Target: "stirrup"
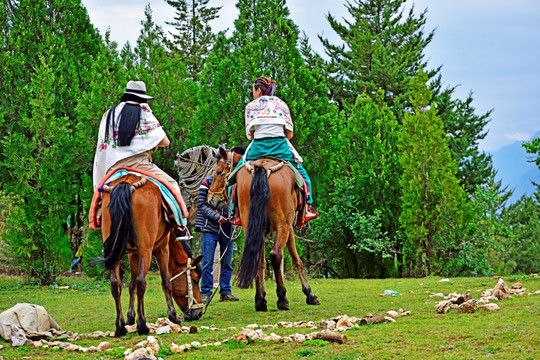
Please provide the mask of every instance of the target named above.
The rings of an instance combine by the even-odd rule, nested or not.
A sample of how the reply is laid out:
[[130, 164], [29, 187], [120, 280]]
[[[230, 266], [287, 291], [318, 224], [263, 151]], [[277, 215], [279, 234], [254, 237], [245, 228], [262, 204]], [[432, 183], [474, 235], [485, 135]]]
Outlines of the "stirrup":
[[312, 205], [308, 204], [306, 206], [305, 221], [307, 222], [318, 217], [319, 216], [319, 212], [315, 211]]
[[184, 241], [193, 239], [187, 227], [183, 226], [184, 227], [179, 227], [175, 229], [176, 239], [176, 241]]

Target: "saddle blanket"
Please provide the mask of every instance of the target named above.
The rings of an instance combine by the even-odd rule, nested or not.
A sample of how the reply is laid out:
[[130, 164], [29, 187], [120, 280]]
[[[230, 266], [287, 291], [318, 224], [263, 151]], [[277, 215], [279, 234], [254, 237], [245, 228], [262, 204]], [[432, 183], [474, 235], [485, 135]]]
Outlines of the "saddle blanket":
[[89, 215], [89, 227], [92, 229], [100, 229], [100, 220], [97, 215], [97, 211], [99, 207], [103, 190], [103, 186], [108, 184], [128, 174], [133, 174], [139, 176], [144, 175], [151, 181], [158, 186], [161, 192], [163, 200], [172, 212], [176, 224], [186, 226], [189, 213], [181, 196], [177, 196], [168, 183], [164, 182], [157, 176], [146, 171], [127, 167], [119, 168], [108, 173], [102, 180], [94, 193], [91, 204]]

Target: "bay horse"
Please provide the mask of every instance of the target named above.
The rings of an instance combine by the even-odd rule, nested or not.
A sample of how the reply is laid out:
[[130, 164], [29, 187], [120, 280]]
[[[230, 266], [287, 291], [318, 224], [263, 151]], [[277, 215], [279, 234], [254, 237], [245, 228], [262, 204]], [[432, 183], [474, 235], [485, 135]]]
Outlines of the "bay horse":
[[[116, 304], [116, 323], [115, 337], [127, 334], [121, 304], [122, 278], [120, 272], [120, 261], [127, 251], [131, 273], [131, 279], [129, 285], [129, 306], [127, 314], [127, 325], [135, 324], [135, 293], [137, 297], [137, 330], [141, 336], [149, 333], [144, 312], [144, 296], [146, 289], [146, 275], [149, 270], [153, 254], [157, 261], [162, 281], [161, 285], [166, 298], [168, 319], [180, 325], [172, 299], [173, 295], [186, 320], [198, 320], [202, 313], [202, 301], [198, 284], [199, 273], [196, 268], [202, 256], [191, 262], [189, 246], [176, 242], [172, 224], [167, 222], [162, 207], [161, 193], [157, 185], [143, 177], [129, 174], [104, 187], [102, 201], [102, 222], [101, 227], [104, 244], [104, 257], [96, 262], [104, 264], [110, 270], [111, 292]], [[171, 284], [169, 271], [173, 273], [180, 273], [185, 269], [184, 273], [189, 272], [189, 276], [181, 276]], [[197, 302], [189, 309], [186, 294], [190, 299], [189, 303]], [[189, 285], [185, 278], [192, 279]], [[190, 286], [192, 291], [188, 293]]]
[[[305, 275], [302, 261], [299, 256], [295, 245], [294, 224], [297, 205], [297, 196], [295, 188], [295, 175], [290, 168], [280, 165], [279, 161], [268, 159], [261, 159], [249, 163], [238, 171], [236, 175], [238, 208], [245, 236], [245, 246], [236, 283], [241, 288], [251, 287], [255, 278], [256, 285], [255, 306], [256, 311], [267, 311], [266, 294], [264, 284], [264, 277], [266, 266], [265, 253], [265, 237], [268, 232], [274, 232], [274, 241], [270, 257], [276, 280], [277, 308], [281, 310], [289, 310], [289, 303], [286, 293], [281, 266], [285, 245], [287, 247], [292, 258], [293, 265], [300, 279], [303, 292], [306, 296], [306, 304], [311, 305], [319, 305], [320, 301], [313, 293]], [[220, 159], [217, 165], [214, 180], [209, 190], [209, 196], [217, 199], [213, 202], [222, 201], [223, 194], [227, 188], [225, 178], [235, 167], [242, 156], [231, 151], [220, 147], [219, 151]]]

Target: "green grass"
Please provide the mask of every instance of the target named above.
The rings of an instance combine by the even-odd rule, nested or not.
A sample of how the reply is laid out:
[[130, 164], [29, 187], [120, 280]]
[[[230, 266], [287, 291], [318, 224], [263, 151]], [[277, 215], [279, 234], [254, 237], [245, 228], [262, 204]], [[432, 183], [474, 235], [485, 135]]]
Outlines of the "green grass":
[[[487, 278], [454, 278], [449, 282], [439, 282], [440, 278], [431, 277], [421, 279], [343, 280], [312, 279], [310, 283], [314, 292], [323, 303], [319, 306], [306, 306], [299, 281], [286, 282], [291, 311], [285, 312], [276, 310], [275, 285], [269, 280], [266, 285], [269, 312], [264, 313], [254, 312], [254, 289], [240, 290], [233, 287], [233, 293], [240, 298], [240, 302], [224, 303], [213, 301], [206, 314], [200, 321], [185, 324], [199, 327], [197, 334], [167, 334], [156, 337], [163, 348], [160, 354], [164, 359], [188, 358], [193, 359], [297, 359], [305, 357], [312, 359], [389, 359], [404, 358], [427, 359], [463, 359], [488, 357], [492, 359], [540, 359], [540, 295], [517, 296], [498, 302], [501, 310], [494, 312], [477, 312], [473, 314], [460, 314], [454, 309], [443, 315], [435, 313], [434, 306], [438, 300], [429, 298], [426, 292], [461, 293], [471, 290], [474, 298], [478, 298], [481, 290], [492, 288], [498, 280]], [[76, 290], [57, 290], [46, 287], [25, 286], [19, 277], [0, 276], [0, 311], [4, 311], [17, 303], [26, 302], [44, 306], [63, 329], [79, 333], [114, 330], [115, 308], [108, 284], [94, 283], [84, 278], [67, 278], [59, 280], [59, 285], [76, 285]], [[242, 346], [231, 344], [171, 355], [168, 349], [172, 341], [179, 345], [195, 341], [211, 343], [228, 338], [249, 324], [275, 324], [281, 321], [320, 321], [344, 314], [361, 318], [368, 312], [376, 316], [400, 308], [413, 311], [411, 316], [399, 318], [394, 322], [354, 328], [346, 332], [347, 343], [343, 345], [314, 341], [303, 344], [294, 343], [280, 344], [257, 342]], [[0, 359], [44, 358], [65, 359], [122, 359], [123, 348], [130, 348], [147, 337], [129, 333], [124, 338], [86, 339], [74, 342], [82, 346], [96, 346], [102, 341], [110, 341], [115, 349], [113, 353], [86, 354], [29, 348], [12, 349], [9, 343], [0, 342], [4, 347], [0, 352]], [[153, 273], [148, 276], [149, 283], [145, 300], [147, 321], [153, 322], [167, 312], [158, 274]], [[540, 289], [540, 277], [523, 276], [504, 278], [509, 286], [519, 280], [530, 293]], [[302, 328], [279, 328], [263, 331], [268, 334], [288, 335], [297, 332], [306, 334], [316, 330]], [[221, 331], [199, 330], [201, 326], [212, 325], [224, 330], [234, 325], [237, 331]], [[399, 296], [378, 296], [386, 289], [398, 291]], [[123, 290], [124, 315], [127, 310], [127, 289]]]

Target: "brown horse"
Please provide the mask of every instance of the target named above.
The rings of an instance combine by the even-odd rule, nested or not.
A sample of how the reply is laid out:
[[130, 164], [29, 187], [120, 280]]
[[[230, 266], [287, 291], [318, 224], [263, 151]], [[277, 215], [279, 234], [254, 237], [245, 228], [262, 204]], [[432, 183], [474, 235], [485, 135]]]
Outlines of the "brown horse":
[[[166, 220], [162, 207], [160, 190], [153, 182], [132, 174], [128, 174], [105, 187], [102, 200], [102, 224], [101, 228], [104, 241], [104, 258], [98, 261], [102, 263], [111, 271], [111, 292], [115, 300], [117, 313], [115, 336], [121, 336], [127, 334], [121, 304], [122, 279], [120, 272], [120, 261], [127, 250], [131, 272], [131, 280], [129, 286], [130, 297], [127, 318], [127, 325], [135, 324], [135, 312], [134, 308], [135, 294], [137, 295], [137, 330], [140, 335], [149, 333], [144, 313], [144, 296], [146, 289], [146, 275], [151, 265], [152, 255], [156, 258], [162, 280], [162, 288], [165, 294], [168, 318], [175, 323], [180, 324], [172, 299], [173, 294], [177, 303], [184, 312], [185, 320], [195, 320], [201, 317], [202, 300], [200, 295], [198, 283], [199, 275], [195, 268], [201, 257], [190, 263], [190, 253], [183, 245], [176, 243], [173, 228]], [[181, 276], [171, 285], [169, 271], [175, 274], [179, 273], [185, 268], [190, 276]], [[188, 284], [192, 287], [191, 300], [197, 300], [194, 308], [187, 307], [186, 295], [190, 297]], [[191, 278], [191, 285], [185, 280]]]
[[[297, 205], [297, 197], [295, 187], [295, 176], [290, 168], [282, 166], [278, 161], [267, 159], [263, 159], [252, 162], [238, 171], [236, 175], [238, 207], [245, 235], [245, 246], [236, 283], [241, 288], [246, 288], [252, 286], [253, 280], [256, 279], [255, 311], [267, 311], [267, 303], [265, 298], [264, 277], [266, 263], [264, 254], [265, 236], [269, 231], [275, 234], [270, 257], [275, 276], [277, 287], [276, 291], [278, 298], [277, 305], [278, 309], [289, 310], [289, 302], [286, 296], [286, 290], [281, 269], [284, 248], [287, 246], [295, 268], [300, 278], [303, 292], [306, 296], [306, 304], [311, 305], [319, 305], [320, 301], [313, 293], [304, 273], [303, 264], [297, 252], [293, 227]], [[217, 165], [216, 176], [209, 191], [210, 196], [222, 193], [226, 187], [224, 178], [235, 166], [241, 156], [230, 151], [220, 148], [220, 160]]]

